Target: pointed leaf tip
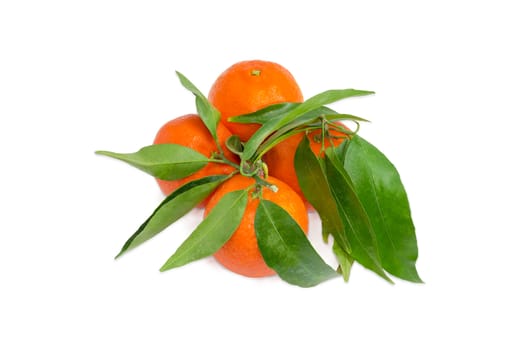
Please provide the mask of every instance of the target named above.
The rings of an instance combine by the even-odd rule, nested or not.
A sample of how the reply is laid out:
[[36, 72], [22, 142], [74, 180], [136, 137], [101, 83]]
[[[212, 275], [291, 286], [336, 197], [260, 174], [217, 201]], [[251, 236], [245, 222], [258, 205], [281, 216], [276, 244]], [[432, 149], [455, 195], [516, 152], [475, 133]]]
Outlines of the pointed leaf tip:
[[391, 279], [386, 274], [382, 266], [376, 236], [368, 215], [360, 201], [348, 175], [343, 167], [340, 163], [334, 149], [328, 148], [325, 155], [326, 174], [330, 184], [331, 192], [336, 202], [339, 214], [345, 227], [344, 231], [351, 248], [350, 255], [359, 263], [377, 274], [389, 282], [393, 283]]
[[264, 123], [252, 136], [245, 145], [242, 157], [245, 160], [251, 159], [258, 148], [272, 133], [289, 124], [297, 120], [309, 112], [340, 100], [347, 98], [372, 94], [372, 92], [368, 91], [349, 89], [343, 89], [339, 90], [328, 90], [313, 96], [302, 103], [298, 104], [293, 108], [289, 108], [280, 118], [274, 118]]
[[178, 76], [181, 83], [186, 89], [195, 95], [195, 102], [198, 114], [207, 128], [211, 134], [214, 140], [216, 140], [218, 144], [217, 126], [219, 122], [220, 118], [220, 114], [218, 110], [216, 110], [204, 95], [193, 83], [182, 74], [176, 70], [177, 77]]
[[193, 208], [212, 193], [220, 184], [228, 178], [228, 176], [222, 175], [215, 175], [206, 177], [192, 181], [180, 187], [164, 199], [151, 215], [125, 243], [118, 254], [115, 259], [119, 258], [127, 251], [136, 247], [152, 238], [189, 212]]
[[356, 135], [349, 143], [345, 149], [345, 169], [349, 173], [356, 192], [370, 219], [378, 244], [382, 266], [388, 272], [397, 277], [411, 282], [422, 283], [415, 266], [418, 255], [418, 247], [408, 199], [405, 189], [396, 168], [385, 155], [374, 146], [361, 137]]
[[302, 140], [297, 147], [294, 158], [294, 166], [299, 184], [306, 198], [319, 214], [322, 224], [322, 234], [325, 242], [330, 233], [335, 237], [335, 240], [339, 240], [343, 247], [350, 247], [344, 235], [344, 227], [338, 213], [337, 205], [332, 196], [328, 181], [325, 175], [320, 162], [312, 151], [307, 136], [304, 136]]
[[165, 180], [175, 180], [180, 179], [192, 174], [205, 166], [208, 162], [208, 158], [191, 148], [176, 144], [155, 144], [141, 148], [139, 151], [132, 153], [119, 153], [107, 151], [97, 151], [96, 154], [107, 156], [124, 162], [155, 177]]
[[180, 245], [176, 251], [166, 262], [160, 269], [161, 272], [174, 268], [182, 266], [190, 262], [207, 257], [215, 253], [232, 235], [239, 225], [247, 205], [248, 197], [248, 190], [239, 190], [225, 194], [212, 210], [184, 242]]

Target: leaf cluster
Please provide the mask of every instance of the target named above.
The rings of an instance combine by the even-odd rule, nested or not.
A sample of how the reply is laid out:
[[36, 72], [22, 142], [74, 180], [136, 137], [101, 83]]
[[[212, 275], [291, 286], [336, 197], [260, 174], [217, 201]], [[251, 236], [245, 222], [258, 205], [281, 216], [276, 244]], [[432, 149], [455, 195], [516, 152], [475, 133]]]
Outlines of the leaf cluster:
[[[166, 197], [123, 246], [117, 258], [160, 233], [208, 197], [221, 184], [236, 174], [253, 177], [257, 184], [243, 190], [227, 193], [164, 264], [160, 270], [165, 271], [214, 254], [227, 242], [239, 225], [250, 200], [259, 200], [254, 223], [258, 245], [265, 261], [284, 281], [303, 287], [313, 286], [341, 274], [345, 281], [349, 280], [352, 266], [355, 262], [392, 283], [390, 275], [412, 282], [422, 282], [415, 267], [418, 254], [417, 242], [406, 191], [396, 168], [380, 150], [358, 135], [359, 123], [367, 121], [357, 116], [337, 113], [325, 105], [347, 98], [369, 95], [374, 92], [353, 89], [329, 90], [314, 96], [301, 103], [284, 103], [272, 105], [253, 113], [232, 118], [233, 122], [262, 124], [259, 129], [245, 144], [235, 135], [226, 141], [227, 148], [240, 157], [240, 164], [235, 164], [225, 158], [215, 131], [221, 116], [203, 94], [183, 74], [177, 73], [182, 85], [194, 95], [197, 111], [219, 148], [219, 152], [209, 158], [188, 147], [170, 144], [147, 146], [134, 153], [120, 153], [101, 151], [95, 153], [123, 161], [159, 179], [170, 180], [181, 179], [194, 173], [210, 162], [231, 164], [236, 169], [232, 174], [208, 176], [185, 184]], [[311, 151], [309, 137], [304, 136], [298, 147], [293, 161], [299, 183], [306, 198], [321, 218], [323, 239], [327, 244], [332, 236], [332, 250], [339, 264], [333, 269], [321, 258], [297, 223], [282, 207], [261, 197], [261, 190], [264, 185], [276, 190], [268, 181], [267, 166], [262, 160], [263, 155], [284, 140], [298, 133], [307, 134], [318, 129], [323, 139], [330, 137], [329, 129], [341, 130], [347, 137], [336, 147], [333, 142], [317, 156]], [[338, 120], [348, 120], [357, 125], [355, 131], [345, 128]]]

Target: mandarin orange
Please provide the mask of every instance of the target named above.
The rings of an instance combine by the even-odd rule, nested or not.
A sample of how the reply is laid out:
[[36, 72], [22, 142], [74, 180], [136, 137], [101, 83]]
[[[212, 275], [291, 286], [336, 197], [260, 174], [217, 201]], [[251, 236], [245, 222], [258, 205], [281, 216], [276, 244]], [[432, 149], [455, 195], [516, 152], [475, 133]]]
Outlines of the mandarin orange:
[[[250, 277], [261, 277], [273, 275], [276, 273], [266, 265], [258, 247], [254, 225], [256, 211], [260, 200], [252, 195], [253, 187], [250, 191], [247, 206], [241, 222], [239, 226], [232, 236], [219, 251], [214, 254], [215, 259], [229, 270], [242, 275]], [[283, 182], [270, 176], [266, 180], [279, 188], [276, 193], [265, 187], [263, 189], [263, 198], [274, 202], [286, 210], [306, 233], [308, 229], [308, 215], [304, 203], [298, 194]], [[247, 188], [255, 183], [254, 179], [240, 175], [236, 175], [221, 185], [214, 193], [206, 205], [205, 214], [206, 216], [216, 204], [226, 193]]]
[[247, 124], [231, 122], [227, 119], [234, 116], [254, 112], [269, 105], [284, 102], [302, 102], [303, 98], [300, 88], [291, 73], [285, 68], [277, 63], [259, 60], [251, 60], [236, 63], [223, 72], [213, 84], [209, 93], [208, 99], [221, 114], [221, 120], [232, 133], [240, 137], [242, 141], [247, 141], [255, 131], [259, 128], [259, 124]]
[[[162, 126], [157, 133], [153, 144], [162, 144], [166, 143], [177, 144], [191, 148], [204, 155], [210, 157], [213, 153], [219, 151], [215, 141], [199, 116], [195, 114], [189, 114], [171, 120]], [[195, 173], [179, 180], [166, 180], [156, 179], [160, 188], [165, 195], [168, 195], [185, 183], [210, 175], [225, 174], [229, 174], [235, 169], [229, 165], [217, 163], [208, 163], [207, 165]], [[226, 139], [232, 135], [230, 133], [222, 123], [218, 123], [217, 132], [219, 141], [224, 151], [224, 154], [228, 159], [238, 163], [237, 157], [226, 148], [225, 143]]]

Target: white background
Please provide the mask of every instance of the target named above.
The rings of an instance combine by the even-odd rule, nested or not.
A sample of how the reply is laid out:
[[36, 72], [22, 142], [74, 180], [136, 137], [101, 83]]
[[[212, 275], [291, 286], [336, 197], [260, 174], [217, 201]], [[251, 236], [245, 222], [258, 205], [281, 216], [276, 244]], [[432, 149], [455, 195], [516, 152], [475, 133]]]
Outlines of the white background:
[[[234, 1], [212, 1], [1, 1], [0, 9], [0, 144], [1, 148], [0, 341], [1, 349], [185, 349], [218, 348], [233, 349], [296, 348], [405, 349], [471, 348], [516, 349], [517, 301], [517, 199], [516, 172], [517, 69], [516, 36], [518, 25], [511, 1]], [[333, 106], [341, 112], [359, 115], [373, 122], [362, 127], [361, 134], [381, 149], [398, 167], [410, 198], [420, 249], [418, 269], [426, 284], [416, 285], [397, 280], [393, 286], [357, 265], [347, 285], [337, 278], [309, 290], [291, 286], [276, 278], [249, 279], [228, 272], [210, 258], [161, 274], [158, 269], [199, 221], [202, 212], [195, 211], [156, 238], [115, 262], [112, 257], [163, 197], [151, 177], [121, 163], [93, 155], [97, 148], [129, 153], [151, 142], [157, 129], [169, 119], [194, 111], [194, 99], [178, 82], [173, 71], [181, 71], [206, 93], [219, 73], [233, 63], [245, 59], [264, 59], [279, 62], [294, 74], [306, 97], [330, 88], [357, 88], [377, 91], [373, 97], [345, 101]], [[328, 247], [321, 242], [317, 217], [312, 216], [311, 241], [330, 263], [334, 263]]]

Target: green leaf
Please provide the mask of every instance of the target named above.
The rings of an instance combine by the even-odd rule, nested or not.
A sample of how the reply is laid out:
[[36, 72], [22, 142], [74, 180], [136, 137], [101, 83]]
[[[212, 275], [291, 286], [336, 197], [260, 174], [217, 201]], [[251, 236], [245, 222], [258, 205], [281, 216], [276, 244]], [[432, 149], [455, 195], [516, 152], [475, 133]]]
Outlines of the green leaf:
[[418, 255], [418, 250], [414, 224], [412, 220], [408, 198], [398, 172], [395, 167], [382, 152], [361, 137], [355, 135], [345, 149], [345, 168], [350, 176], [359, 198], [369, 217], [376, 235], [383, 268], [389, 273], [402, 279], [414, 282], [422, 282], [419, 276], [415, 266]]
[[342, 247], [334, 240], [332, 249], [339, 263], [338, 272], [342, 274], [344, 281], [349, 282], [350, 273], [352, 266], [354, 262], [354, 258], [348, 253], [344, 249], [343, 251]]
[[134, 248], [155, 236], [187, 213], [198, 204], [206, 198], [224, 181], [229, 177], [225, 175], [215, 175], [206, 177], [192, 181], [180, 187], [164, 199], [151, 215], [125, 243], [120, 252], [116, 257], [117, 258], [127, 251]]
[[217, 126], [219, 122], [220, 118], [220, 114], [218, 110], [213, 107], [212, 105], [199, 89], [181, 73], [177, 71], [176, 73], [182, 85], [188, 90], [194, 94], [196, 98], [195, 103], [197, 108], [197, 112], [214, 139], [215, 139], [218, 144], [217, 130]]
[[[280, 120], [288, 112], [297, 107], [301, 103], [280, 103], [271, 105], [252, 113], [236, 116], [229, 118], [229, 122], [246, 123], [264, 124], [269, 121], [274, 120]], [[361, 122], [369, 122], [366, 119], [348, 114], [340, 114], [328, 107], [322, 106], [306, 113], [302, 116], [298, 117], [299, 125], [309, 123], [317, 118], [321, 116], [325, 116], [326, 120], [330, 121], [341, 120], [349, 120]]]
[[339, 162], [334, 152], [333, 148], [327, 148], [325, 156], [326, 172], [332, 194], [337, 204], [339, 213], [345, 228], [346, 235], [351, 248], [350, 255], [363, 266], [371, 270], [388, 281], [392, 282], [383, 270], [378, 250], [375, 233], [369, 218], [356, 193], [349, 177]]
[[243, 150], [243, 145], [241, 141], [237, 135], [231, 135], [226, 141], [225, 143], [227, 148], [233, 153], [237, 155], [241, 155]]
[[348, 114], [339, 114], [327, 107], [323, 106], [310, 111], [299, 116], [295, 120], [283, 127], [273, 134], [272, 138], [284, 133], [288, 130], [291, 130], [300, 126], [313, 125], [316, 123], [321, 124], [320, 118], [324, 118], [328, 121], [349, 120], [357, 122], [368, 122], [368, 120]]
[[344, 142], [343, 142], [336, 147], [334, 148], [334, 152], [333, 152], [336, 157], [337, 163], [339, 163], [345, 165], [345, 163], [346, 151], [350, 140], [344, 140]]
[[314, 96], [305, 101], [286, 113], [281, 119], [273, 119], [263, 124], [259, 130], [246, 142], [243, 154], [243, 160], [250, 160], [258, 148], [265, 139], [274, 132], [294, 121], [299, 117], [313, 110], [328, 104], [338, 101], [342, 99], [356, 96], [360, 96], [372, 94], [374, 92], [349, 89], [342, 90], [329, 90]]
[[261, 200], [258, 206], [254, 222], [257, 239], [260, 250], [267, 265], [276, 271], [281, 278], [289, 283], [304, 287], [311, 287], [331, 278], [336, 277], [337, 273], [325, 263], [311, 245], [301, 228], [296, 222], [284, 209], [273, 202], [266, 200]]
[[125, 162], [157, 178], [165, 180], [175, 180], [180, 179], [192, 174], [205, 166], [209, 160], [206, 156], [188, 147], [175, 144], [158, 144], [147, 146], [134, 153], [118, 153], [106, 151], [97, 151], [96, 154], [102, 155], [117, 159]]
[[176, 251], [159, 270], [164, 271], [181, 266], [193, 261], [212, 255], [222, 247], [230, 238], [239, 225], [243, 216], [248, 200], [248, 190], [239, 190], [225, 194], [208, 215], [179, 247]]
[[309, 139], [305, 136], [302, 140], [297, 148], [294, 159], [294, 165], [300, 187], [309, 203], [313, 206], [318, 213], [322, 223], [322, 232], [325, 242], [329, 234], [337, 235], [335, 239], [341, 240], [341, 245], [350, 250], [349, 245], [345, 238], [344, 231], [344, 226], [339, 215], [337, 205], [331, 193], [327, 179], [319, 161], [310, 148]]
[[[320, 118], [324, 117], [328, 120], [328, 115], [332, 116], [333, 120], [336, 120], [337, 113], [328, 107], [323, 106], [314, 109], [303, 114], [299, 116], [293, 121], [289, 123], [275, 131], [265, 144], [277, 143], [276, 140], [279, 137], [295, 129], [300, 126], [305, 126], [317, 123], [319, 127], [321, 124]], [[341, 118], [346, 120], [346, 117]]]
[[[322, 118], [329, 122], [340, 120], [348, 120], [353, 121], [357, 124], [361, 121], [368, 121], [362, 118], [347, 114], [338, 114], [330, 108], [323, 106], [310, 111], [300, 116], [290, 123], [280, 128], [265, 140], [258, 148], [256, 152], [256, 157], [261, 157], [276, 145], [305, 128], [322, 128]], [[344, 128], [343, 133], [354, 135], [357, 131], [350, 130]]]
[[247, 114], [236, 116], [229, 118], [229, 121], [233, 122], [242, 123], [250, 123], [263, 124], [273, 119], [277, 119], [281, 118], [286, 113], [292, 110], [301, 103], [280, 103], [278, 104], [274, 104], [261, 109], [255, 112]]

